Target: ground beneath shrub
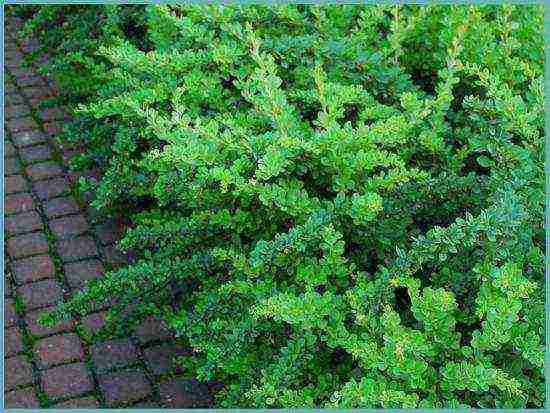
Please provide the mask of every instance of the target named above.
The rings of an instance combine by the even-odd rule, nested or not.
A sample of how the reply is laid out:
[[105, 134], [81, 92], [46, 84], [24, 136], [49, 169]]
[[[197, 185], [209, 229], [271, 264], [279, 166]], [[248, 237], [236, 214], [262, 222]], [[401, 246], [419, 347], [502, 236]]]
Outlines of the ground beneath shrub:
[[68, 172], [67, 161], [75, 149], [57, 146], [53, 137], [68, 118], [62, 107], [41, 109], [40, 103], [56, 93], [54, 84], [23, 64], [23, 55], [33, 49], [33, 42], [15, 38], [21, 22], [8, 16], [5, 26], [5, 138], [4, 145], [5, 211], [5, 272], [5, 302], [5, 408], [155, 407], [160, 408], [208, 407], [210, 400], [207, 391], [195, 381], [178, 374], [171, 361], [173, 356], [184, 354], [186, 350], [175, 341], [159, 320], [147, 319], [133, 336], [99, 337], [96, 333], [103, 322], [106, 307], [87, 317], [74, 319], [54, 328], [45, 328], [36, 323], [39, 314], [75, 292], [91, 279], [102, 276], [105, 270], [121, 264], [127, 259], [115, 246], [119, 232], [114, 221], [99, 222], [93, 211], [75, 191], [74, 184], [78, 176]]

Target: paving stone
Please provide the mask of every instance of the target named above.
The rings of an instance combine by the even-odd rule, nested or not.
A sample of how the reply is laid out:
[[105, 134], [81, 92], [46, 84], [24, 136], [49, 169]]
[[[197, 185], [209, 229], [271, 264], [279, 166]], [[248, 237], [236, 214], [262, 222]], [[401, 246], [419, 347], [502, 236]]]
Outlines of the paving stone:
[[120, 367], [126, 366], [137, 360], [138, 356], [135, 346], [127, 339], [116, 339], [94, 344], [91, 348], [91, 358], [95, 366], [98, 371], [105, 371]]
[[104, 393], [106, 403], [110, 406], [137, 401], [145, 398], [151, 394], [152, 388], [142, 371], [126, 371], [102, 375], [98, 377], [99, 384]]
[[64, 177], [57, 177], [52, 179], [35, 182], [33, 182], [33, 188], [35, 193], [40, 200], [45, 200], [49, 199], [68, 193], [70, 190], [70, 185], [68, 180]]
[[[24, 104], [25, 102], [22, 96], [17, 93], [11, 93], [5, 95], [5, 105], [15, 105]], [[9, 65], [5, 64], [7, 65], [5, 66], [9, 68]]]
[[26, 193], [21, 194], [9, 195], [5, 197], [4, 202], [4, 209], [6, 214], [20, 213], [30, 211], [34, 209], [34, 203], [32, 198], [30, 194]]
[[11, 215], [5, 218], [5, 230], [7, 234], [12, 235], [35, 231], [43, 229], [43, 224], [41, 219], [39, 215], [36, 211], [31, 211], [13, 215]]
[[40, 114], [40, 118], [44, 120], [44, 121], [63, 120], [67, 117], [67, 115], [57, 107], [53, 107], [55, 108], [47, 108], [41, 111]]
[[128, 252], [122, 251], [115, 245], [108, 245], [104, 247], [104, 252], [105, 262], [109, 263], [114, 267], [119, 267], [126, 264], [131, 263], [135, 258], [132, 252]]
[[55, 367], [42, 372], [42, 383], [44, 392], [51, 397], [74, 397], [93, 390], [93, 385], [88, 372], [85, 367], [84, 363], [76, 363]]
[[45, 211], [46, 215], [50, 218], [55, 218], [79, 212], [79, 207], [77, 203], [73, 197], [65, 197], [61, 198], [55, 198], [48, 201], [45, 206]]
[[5, 193], [9, 194], [26, 191], [26, 185], [26, 181], [22, 175], [13, 175], [11, 176], [5, 177], [4, 183], [5, 187]]
[[100, 241], [102, 245], [110, 245], [115, 243], [119, 240], [121, 236], [121, 232], [119, 226], [114, 219], [98, 224], [95, 228], [95, 233], [97, 237]]
[[14, 275], [17, 283], [22, 284], [37, 281], [48, 278], [53, 278], [55, 270], [53, 262], [48, 255], [41, 255], [18, 260], [14, 262]]
[[15, 148], [11, 142], [7, 141], [5, 141], [4, 144], [4, 157], [6, 158], [11, 157], [15, 155]]
[[51, 149], [46, 145], [37, 145], [35, 146], [31, 146], [20, 149], [20, 155], [23, 160], [28, 163], [43, 161], [51, 159], [52, 155]]
[[91, 237], [79, 237], [69, 240], [61, 240], [57, 242], [57, 250], [61, 259], [65, 262], [94, 257], [98, 255], [98, 252], [95, 243]]
[[15, 408], [34, 409], [38, 409], [40, 406], [34, 390], [31, 386], [30, 388], [20, 389], [16, 389], [5, 393], [4, 403], [6, 408]]
[[33, 130], [31, 131], [27, 131], [15, 133], [12, 136], [15, 146], [19, 147], [23, 147], [45, 142], [47, 141], [47, 136], [39, 130]]
[[29, 312], [26, 314], [25, 319], [27, 325], [27, 329], [29, 333], [36, 337], [42, 337], [60, 333], [65, 332], [71, 331], [74, 327], [74, 320], [68, 320], [58, 323], [52, 327], [45, 327], [41, 325], [38, 321], [41, 315], [44, 313], [50, 312], [56, 308], [52, 306]]
[[155, 341], [165, 341], [173, 337], [170, 331], [163, 321], [155, 318], [151, 316], [146, 319], [139, 325], [135, 331], [135, 335], [138, 340], [141, 344], [144, 344]]
[[213, 401], [211, 395], [209, 394], [207, 386], [200, 384], [197, 380], [175, 379], [159, 384], [160, 400], [169, 408], [206, 408], [211, 407]]
[[145, 361], [150, 370], [156, 375], [166, 374], [172, 372], [180, 372], [181, 368], [174, 362], [174, 358], [179, 357], [186, 356], [191, 354], [189, 350], [187, 350], [181, 346], [173, 344], [161, 345], [148, 348], [144, 350], [144, 355]]
[[48, 244], [46, 238], [43, 233], [38, 232], [29, 234], [15, 236], [7, 240], [7, 248], [8, 252], [12, 258], [21, 258], [27, 256], [48, 252]]
[[20, 386], [32, 383], [32, 368], [30, 364], [24, 357], [19, 356], [15, 357], [6, 358], [4, 361], [5, 373], [4, 371], [5, 386], [5, 390], [11, 390], [17, 386]]
[[13, 327], [17, 320], [17, 316], [15, 310], [14, 304], [14, 300], [12, 299], [5, 299], [4, 302], [4, 317], [5, 327]]
[[13, 157], [9, 157], [4, 160], [4, 175], [7, 176], [11, 175], [20, 174], [21, 172], [21, 167], [20, 163], [17, 159]]
[[56, 404], [55, 407], [59, 408], [68, 409], [74, 409], [95, 408], [99, 408], [100, 406], [98, 402], [95, 398], [91, 397], [85, 397], [81, 398], [73, 399], [60, 403]]
[[69, 238], [73, 236], [82, 234], [86, 232], [89, 228], [86, 219], [81, 215], [73, 215], [71, 216], [67, 216], [50, 221], [49, 225], [53, 233], [59, 238]]
[[62, 298], [62, 291], [58, 283], [53, 278], [44, 280], [24, 285], [17, 288], [17, 292], [21, 297], [25, 306], [26, 310], [31, 310], [39, 308], [51, 306], [58, 303]]
[[67, 280], [71, 288], [79, 289], [85, 286], [90, 280], [102, 277], [104, 273], [104, 268], [100, 260], [95, 259], [83, 261], [67, 264], [64, 267], [64, 272]]
[[11, 327], [4, 330], [4, 347], [5, 357], [9, 357], [17, 354], [22, 352], [24, 348], [23, 345], [22, 337], [21, 333], [17, 327]]
[[45, 131], [48, 135], [52, 136], [60, 134], [63, 130], [63, 128], [62, 123], [55, 121], [51, 121], [43, 124], [43, 127]]
[[20, 104], [16, 105], [6, 105], [5, 108], [5, 113], [6, 119], [16, 119], [25, 117], [30, 115], [30, 110], [26, 104]]
[[33, 118], [27, 116], [27, 117], [9, 120], [5, 122], [5, 125], [13, 134], [21, 132], [34, 130], [38, 129], [38, 125]]
[[100, 311], [102, 312], [93, 313], [81, 318], [81, 324], [89, 333], [94, 334], [98, 332], [105, 324], [106, 316], [106, 311]]
[[57, 163], [49, 161], [30, 165], [26, 169], [27, 174], [32, 181], [37, 181], [47, 179], [64, 174], [61, 168]]
[[36, 356], [39, 367], [45, 368], [64, 363], [81, 360], [85, 357], [80, 338], [74, 334], [64, 334], [62, 335], [57, 335], [45, 338], [37, 342], [34, 346], [34, 352]]
[[23, 94], [27, 97], [33, 106], [34, 106], [33, 101], [35, 102], [39, 102], [46, 99], [52, 96], [50, 92], [47, 88], [43, 87], [30, 87], [32, 88], [27, 88], [23, 90]]

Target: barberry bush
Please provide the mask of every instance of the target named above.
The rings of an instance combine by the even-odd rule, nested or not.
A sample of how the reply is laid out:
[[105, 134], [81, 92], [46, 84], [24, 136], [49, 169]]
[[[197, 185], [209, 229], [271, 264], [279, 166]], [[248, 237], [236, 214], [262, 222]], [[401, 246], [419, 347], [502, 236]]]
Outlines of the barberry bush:
[[86, 314], [99, 302], [117, 301], [111, 312], [112, 323], [127, 323], [149, 314], [161, 315], [194, 352], [179, 362], [199, 380], [223, 383], [216, 395], [219, 407], [431, 408], [438, 407], [536, 408], [544, 405], [544, 210], [543, 11], [541, 6], [361, 6], [357, 5], [203, 6], [177, 5], [95, 6], [38, 6], [26, 19], [26, 33], [38, 38], [51, 57], [43, 70], [58, 79], [63, 98], [73, 107], [75, 118], [62, 139], [87, 147], [85, 154], [74, 158], [74, 167], [100, 168], [103, 173], [92, 205], [100, 211], [127, 215], [130, 223], [120, 247], [139, 252], [137, 262], [109, 273], [43, 318], [49, 324], [75, 313]]

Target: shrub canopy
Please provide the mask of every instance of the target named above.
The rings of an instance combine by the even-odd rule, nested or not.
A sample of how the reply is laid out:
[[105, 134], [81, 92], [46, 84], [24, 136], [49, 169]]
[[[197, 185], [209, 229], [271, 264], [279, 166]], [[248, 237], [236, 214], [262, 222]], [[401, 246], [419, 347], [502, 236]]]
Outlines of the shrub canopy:
[[139, 253], [136, 263], [111, 272], [45, 318], [46, 323], [93, 310], [95, 303], [116, 299], [114, 323], [160, 313], [195, 352], [180, 362], [199, 379], [223, 382], [217, 397], [219, 407], [294, 407], [383, 408], [474, 407], [509, 408], [542, 407], [544, 399], [544, 252], [543, 9], [539, 6], [217, 6], [74, 6], [39, 6], [27, 19], [26, 30], [38, 37], [51, 56], [45, 69], [59, 80], [64, 99], [75, 108], [75, 120], [62, 139], [87, 146], [86, 153], [73, 159], [76, 168], [100, 167], [103, 173], [92, 205], [101, 211], [126, 214], [132, 223], [120, 245]]

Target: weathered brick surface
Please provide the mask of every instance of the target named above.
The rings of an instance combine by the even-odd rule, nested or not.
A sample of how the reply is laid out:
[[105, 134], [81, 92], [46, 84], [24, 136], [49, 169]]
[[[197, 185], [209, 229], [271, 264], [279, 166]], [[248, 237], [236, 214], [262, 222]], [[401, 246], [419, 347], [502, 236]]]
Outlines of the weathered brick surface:
[[23, 356], [17, 356], [4, 359], [4, 365], [5, 369], [4, 374], [4, 381], [5, 390], [11, 390], [17, 386], [20, 386], [32, 383], [33, 380], [32, 375], [32, 368], [29, 362]]
[[74, 198], [70, 197], [63, 197], [61, 198], [55, 198], [48, 201], [45, 206], [45, 213], [49, 218], [53, 218], [60, 217], [65, 215], [72, 214], [79, 212], [79, 207], [77, 203]]
[[13, 175], [11, 176], [5, 177], [4, 183], [5, 187], [5, 194], [11, 194], [25, 191], [27, 187], [25, 180], [22, 175]]
[[100, 312], [92, 313], [82, 318], [81, 321], [83, 328], [89, 333], [94, 334], [100, 330], [105, 324], [106, 311], [102, 311]]
[[88, 231], [89, 228], [86, 220], [84, 216], [80, 215], [73, 215], [51, 220], [49, 223], [50, 228], [55, 235], [59, 238], [70, 238], [76, 235], [82, 234]]
[[40, 200], [47, 200], [67, 193], [70, 189], [68, 180], [64, 177], [57, 177], [52, 179], [41, 181], [35, 182], [32, 184], [34, 192]]
[[159, 389], [161, 400], [168, 408], [206, 408], [212, 406], [212, 400], [210, 395], [206, 386], [199, 384], [196, 380], [174, 379], [160, 384]]
[[43, 390], [49, 396], [54, 398], [61, 397], [68, 397], [77, 396], [93, 390], [93, 385], [84, 363], [75, 363], [51, 368], [42, 372], [41, 375]]
[[172, 337], [171, 333], [162, 320], [157, 319], [153, 317], [149, 317], [142, 322], [135, 332], [136, 337], [142, 345], [150, 342], [159, 340], [164, 341]]
[[56, 335], [41, 340], [36, 343], [34, 347], [34, 352], [37, 358], [38, 365], [42, 368], [78, 360], [82, 360], [84, 358], [84, 354], [80, 338], [74, 334], [64, 334], [62, 335]]
[[30, 211], [6, 217], [5, 222], [5, 230], [9, 236], [13, 235], [40, 230], [44, 227], [41, 219], [39, 215], [36, 211]]
[[91, 260], [82, 261], [66, 264], [64, 267], [65, 276], [71, 288], [79, 289], [85, 286], [88, 281], [99, 278], [104, 274], [104, 268], [100, 260], [94, 259]]
[[35, 145], [37, 146], [32, 146], [21, 149], [19, 153], [21, 157], [25, 162], [30, 163], [48, 160], [52, 157], [51, 149], [46, 145]]
[[106, 402], [108, 406], [113, 406], [140, 400], [149, 396], [152, 390], [151, 386], [143, 372], [136, 370], [131, 371], [125, 371], [114, 373], [99, 375], [98, 379], [100, 386], [104, 393]]
[[72, 399], [55, 405], [56, 408], [65, 409], [76, 409], [95, 408], [99, 408], [100, 406], [96, 398], [90, 397], [81, 397], [83, 398]]
[[62, 240], [57, 242], [57, 251], [61, 258], [64, 262], [97, 256], [98, 252], [95, 243], [91, 237], [80, 237], [69, 240]]
[[127, 339], [118, 339], [94, 344], [91, 348], [91, 357], [95, 366], [98, 371], [104, 371], [114, 369], [114, 368], [126, 366], [137, 360], [138, 355], [135, 346]]
[[6, 408], [38, 409], [39, 407], [39, 402], [36, 396], [34, 389], [30, 386], [29, 388], [12, 390], [5, 393], [4, 403]]
[[21, 173], [21, 166], [19, 162], [16, 158], [12, 157], [4, 159], [4, 175], [9, 176], [7, 175], [12, 175]]
[[4, 302], [4, 317], [5, 327], [9, 327], [13, 326], [16, 322], [17, 318], [14, 306], [14, 300], [12, 299], [5, 299]]
[[177, 345], [170, 344], [166, 345], [161, 345], [148, 348], [144, 350], [144, 356], [146, 364], [153, 374], [157, 375], [161, 375], [181, 370], [174, 361], [174, 358], [188, 355], [190, 354], [189, 350]]
[[15, 213], [26, 212], [34, 209], [34, 203], [31, 195], [27, 193], [22, 193], [24, 194], [9, 195], [5, 197], [4, 204], [4, 210], [6, 214], [11, 214]]
[[40, 316], [44, 313], [49, 312], [55, 308], [52, 306], [29, 312], [26, 314], [25, 319], [27, 327], [28, 332], [32, 335], [36, 337], [41, 337], [59, 333], [71, 331], [74, 327], [74, 320], [67, 320], [57, 324], [52, 327], [45, 327], [41, 325], [38, 321]]
[[21, 297], [26, 309], [30, 310], [50, 306], [58, 303], [62, 298], [62, 291], [56, 280], [51, 279], [44, 280], [24, 285], [17, 288], [17, 292]]
[[4, 330], [4, 356], [9, 357], [21, 353], [24, 349], [21, 333], [17, 327], [11, 327]]
[[58, 164], [54, 162], [49, 161], [47, 162], [38, 163], [30, 165], [26, 168], [27, 174], [31, 180], [36, 181], [42, 180], [50, 178], [61, 175], [63, 172], [61, 168]]
[[38, 129], [38, 124], [30, 117], [22, 117], [24, 118], [19, 118], [6, 121], [5, 125], [10, 132], [15, 133], [27, 131], [34, 130]]
[[40, 143], [43, 143], [47, 141], [47, 136], [39, 130], [31, 130], [29, 131], [19, 132], [12, 135], [14, 143], [18, 147], [23, 147]]
[[4, 144], [4, 158], [14, 157], [13, 156], [15, 155], [15, 148], [11, 142], [7, 141], [5, 141]]
[[40, 255], [15, 261], [14, 266], [14, 273], [16, 282], [21, 284], [26, 283], [33, 282], [48, 278], [53, 278], [55, 270], [52, 259], [47, 255]]
[[30, 115], [30, 110], [26, 104], [20, 104], [16, 105], [6, 105], [5, 109], [5, 113], [6, 119], [13, 119], [22, 118]]
[[20, 235], [14, 237], [7, 240], [7, 248], [9, 255], [13, 258], [21, 258], [27, 256], [48, 252], [48, 244], [45, 236], [42, 232]]

